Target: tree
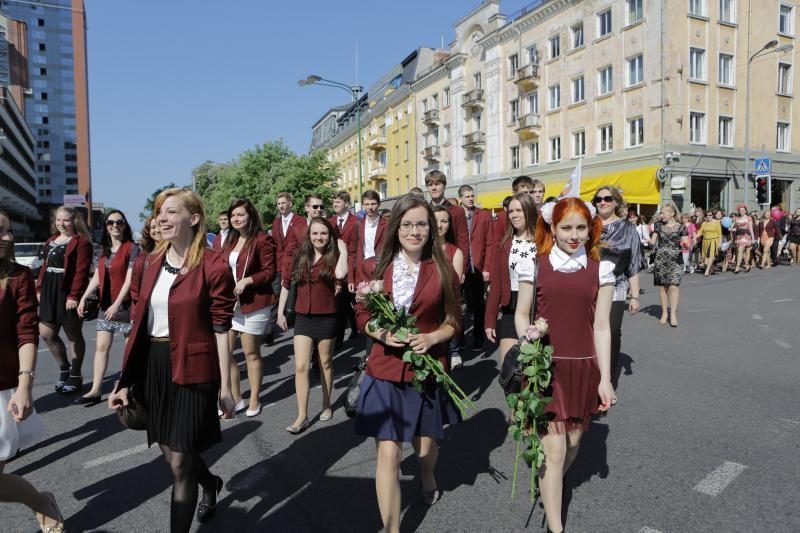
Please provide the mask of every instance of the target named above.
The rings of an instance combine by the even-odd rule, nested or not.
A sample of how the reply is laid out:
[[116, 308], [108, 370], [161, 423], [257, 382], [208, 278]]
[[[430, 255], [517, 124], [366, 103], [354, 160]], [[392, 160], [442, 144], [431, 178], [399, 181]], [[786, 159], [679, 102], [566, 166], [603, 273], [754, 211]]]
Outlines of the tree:
[[144, 222], [147, 218], [153, 214], [155, 200], [160, 193], [165, 190], [171, 188], [178, 187], [174, 182], [169, 183], [169, 184], [159, 188], [153, 192], [149, 198], [147, 199], [143, 210], [139, 214], [139, 218], [141, 222]]
[[207, 197], [210, 193], [212, 188], [229, 165], [208, 160], [192, 170], [192, 186], [196, 193], [202, 197]]

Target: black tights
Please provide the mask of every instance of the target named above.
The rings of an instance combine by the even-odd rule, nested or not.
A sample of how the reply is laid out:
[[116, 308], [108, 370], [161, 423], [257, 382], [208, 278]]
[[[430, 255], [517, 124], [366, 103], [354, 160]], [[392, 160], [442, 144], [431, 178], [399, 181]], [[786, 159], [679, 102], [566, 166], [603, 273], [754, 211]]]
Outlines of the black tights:
[[198, 484], [203, 487], [203, 500], [216, 500], [216, 481], [201, 456], [197, 453], [186, 453], [173, 451], [167, 445], [160, 445], [164, 458], [169, 465], [173, 476], [173, 485], [170, 518], [170, 529], [171, 533], [188, 532], [191, 526], [197, 504], [198, 494]]

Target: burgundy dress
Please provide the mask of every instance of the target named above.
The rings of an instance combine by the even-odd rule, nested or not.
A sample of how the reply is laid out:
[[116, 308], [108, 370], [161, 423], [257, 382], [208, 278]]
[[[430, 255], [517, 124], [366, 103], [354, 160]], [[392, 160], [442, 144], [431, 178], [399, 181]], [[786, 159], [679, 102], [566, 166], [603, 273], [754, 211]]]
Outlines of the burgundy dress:
[[548, 256], [541, 256], [540, 260], [536, 291], [537, 305], [537, 316], [547, 319], [549, 323], [549, 342], [554, 347], [551, 384], [544, 396], [552, 396], [552, 401], [545, 409], [550, 421], [548, 432], [562, 434], [575, 429], [587, 430], [591, 415], [597, 413], [600, 403], [598, 392], [600, 373], [595, 350], [593, 330], [596, 300], [600, 284], [599, 277], [599, 262], [587, 257], [587, 267], [571, 273], [555, 271]]

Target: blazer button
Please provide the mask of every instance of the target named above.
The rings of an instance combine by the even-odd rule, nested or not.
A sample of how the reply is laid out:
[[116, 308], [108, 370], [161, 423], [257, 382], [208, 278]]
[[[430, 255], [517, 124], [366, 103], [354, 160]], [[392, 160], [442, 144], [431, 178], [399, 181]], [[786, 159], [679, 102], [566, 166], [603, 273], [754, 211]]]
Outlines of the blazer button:
[[177, 344], [175, 343], [171, 343], [170, 345], [172, 349], [176, 349], [177, 348]]

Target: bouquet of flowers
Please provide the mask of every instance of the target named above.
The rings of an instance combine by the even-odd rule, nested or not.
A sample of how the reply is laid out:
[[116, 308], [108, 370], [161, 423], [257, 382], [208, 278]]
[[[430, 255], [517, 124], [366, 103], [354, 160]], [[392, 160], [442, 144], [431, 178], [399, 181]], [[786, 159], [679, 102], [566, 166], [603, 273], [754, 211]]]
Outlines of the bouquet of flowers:
[[529, 342], [521, 343], [519, 361], [523, 368], [522, 388], [520, 392], [506, 395], [506, 402], [512, 410], [512, 420], [509, 431], [516, 442], [516, 448], [512, 489], [512, 499], [515, 495], [520, 454], [531, 470], [530, 498], [534, 501], [537, 489], [537, 474], [544, 460], [544, 450], [538, 432], [546, 427], [545, 407], [553, 399], [543, 395], [550, 383], [552, 375], [550, 368], [552, 360], [553, 346], [542, 344], [542, 339], [550, 329], [547, 320], [539, 318], [525, 331], [525, 337]]
[[[383, 292], [383, 282], [379, 280], [368, 282], [362, 282], [358, 285], [356, 293], [356, 300], [363, 303], [372, 316], [367, 325], [367, 331], [374, 332], [382, 328], [388, 331], [401, 342], [406, 342], [410, 335], [419, 333], [419, 329], [415, 327], [416, 317], [409, 313], [402, 307], [398, 310], [393, 303]], [[404, 353], [402, 357], [403, 362], [411, 365], [414, 371], [413, 385], [417, 391], [422, 391], [428, 379], [433, 379], [440, 384], [458, 408], [463, 416], [470, 410], [476, 410], [475, 406], [465, 393], [444, 370], [443, 365], [436, 359], [426, 353], [420, 354], [409, 348]]]

